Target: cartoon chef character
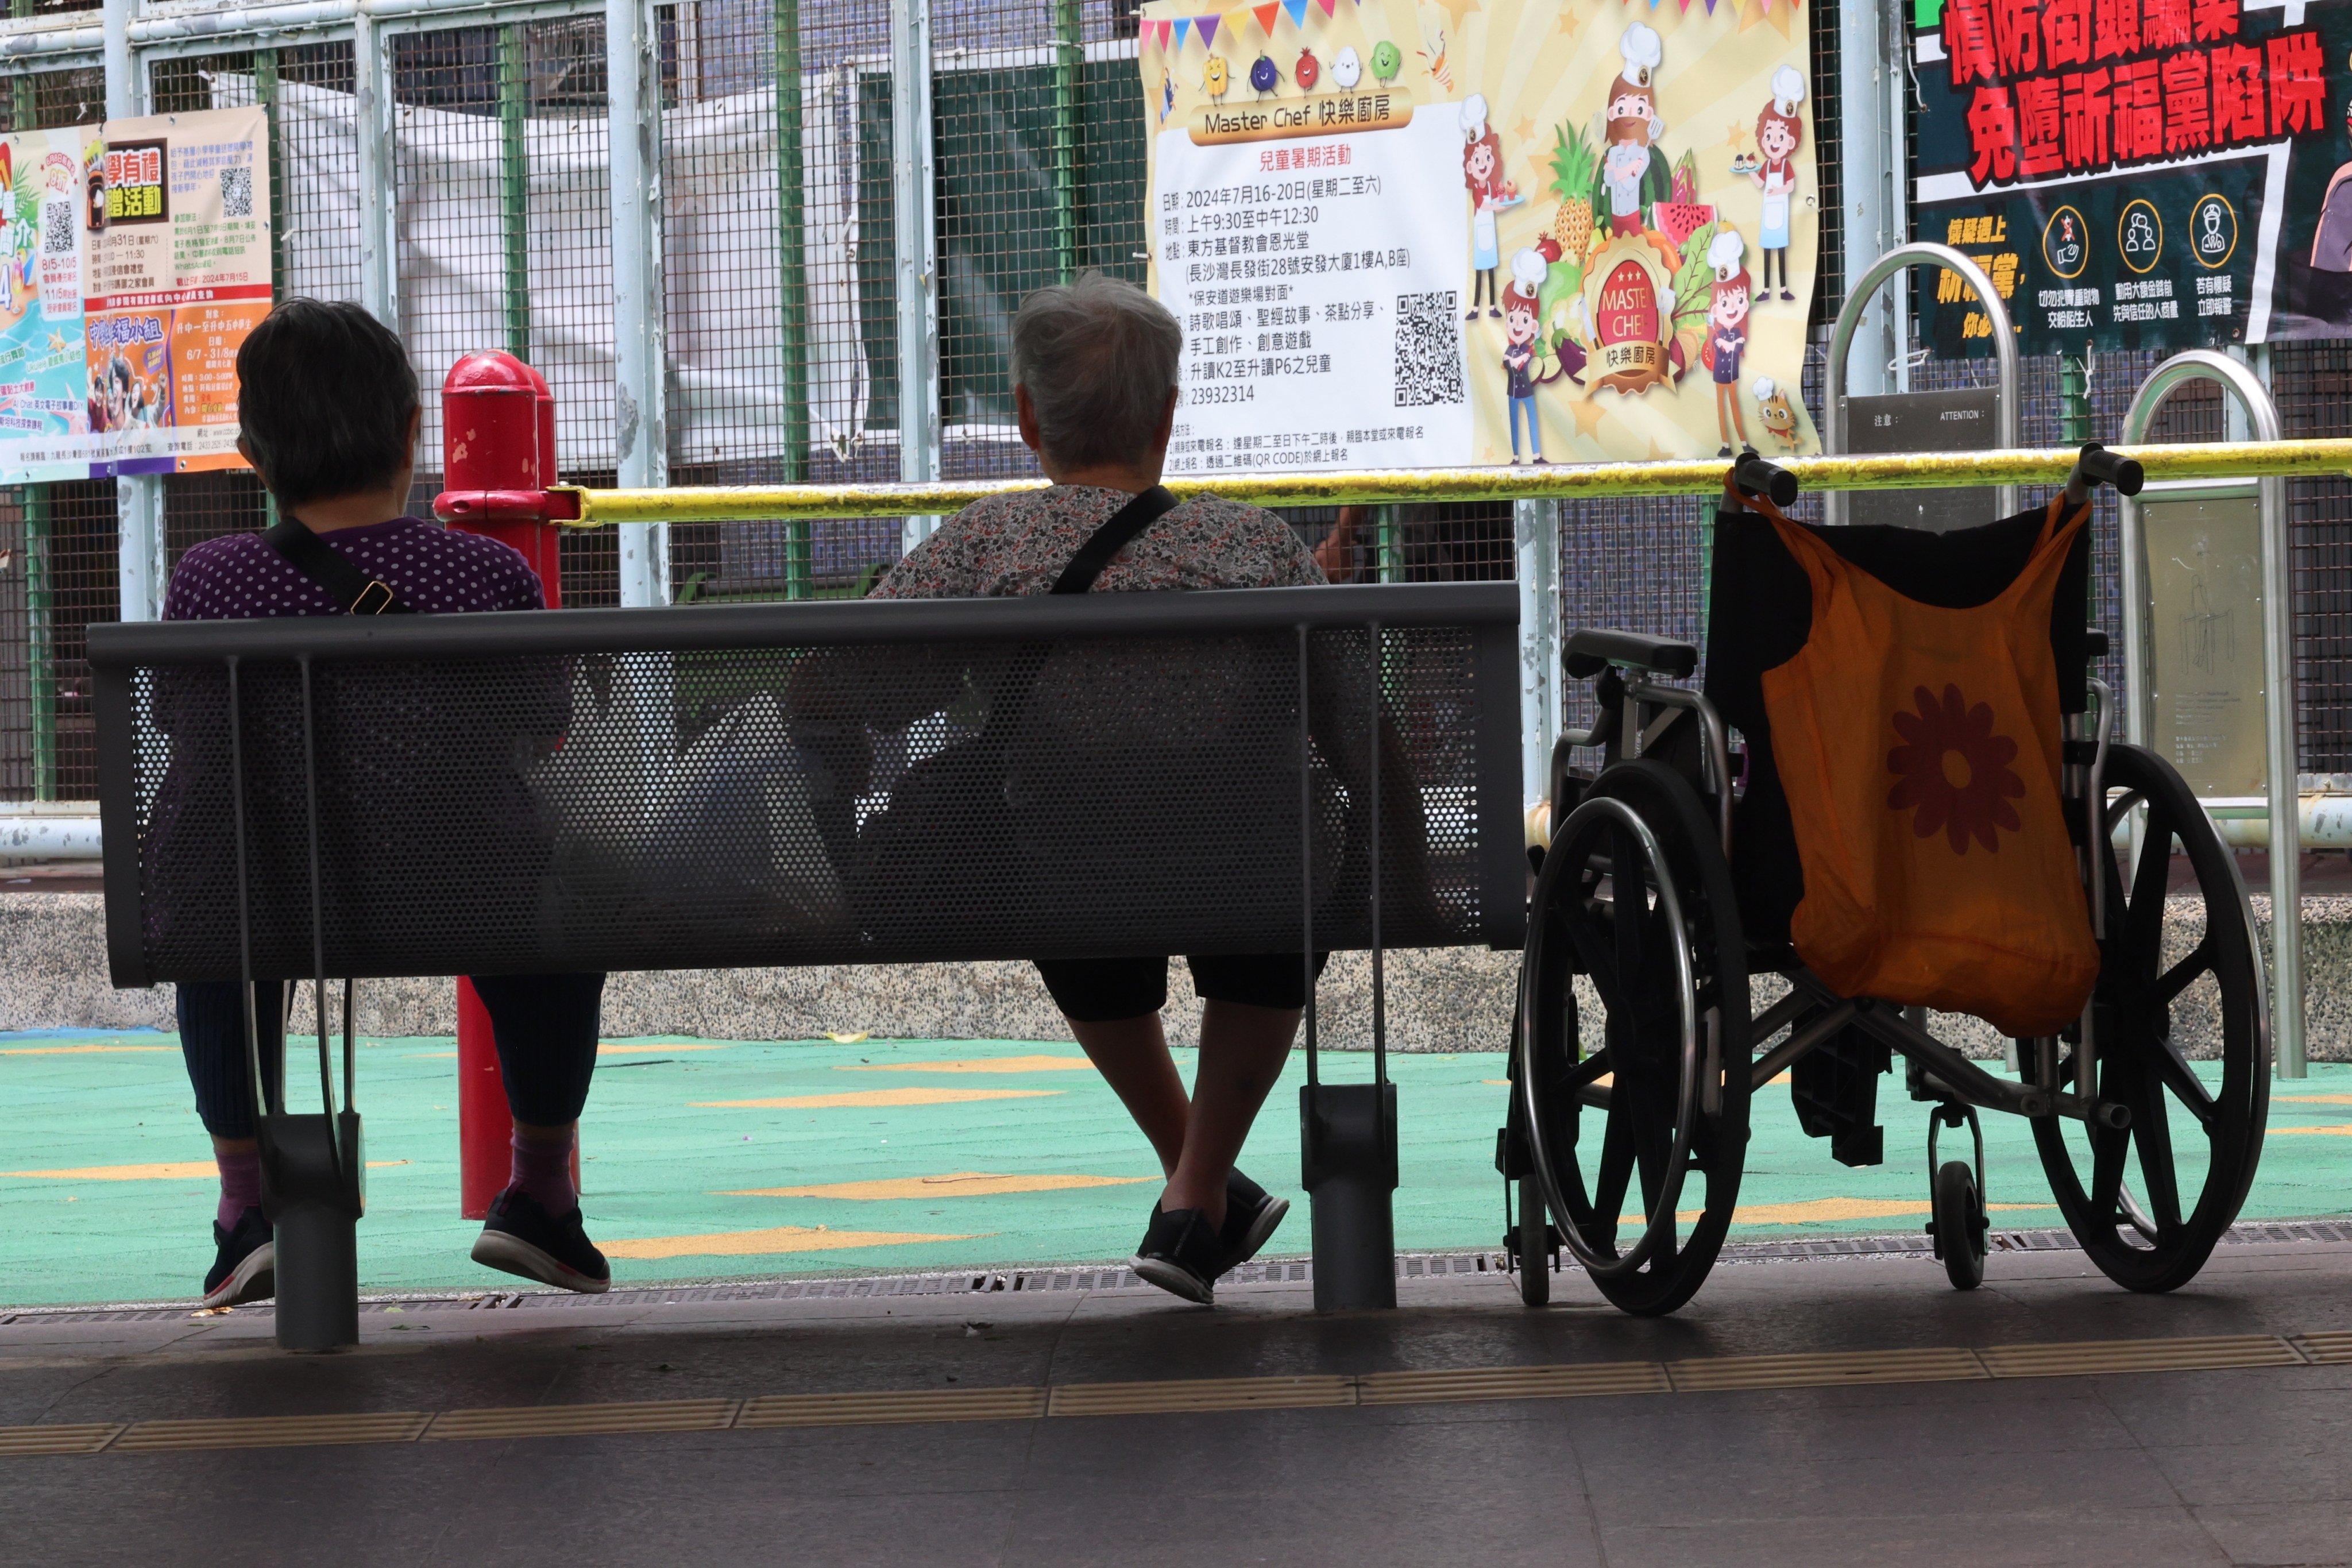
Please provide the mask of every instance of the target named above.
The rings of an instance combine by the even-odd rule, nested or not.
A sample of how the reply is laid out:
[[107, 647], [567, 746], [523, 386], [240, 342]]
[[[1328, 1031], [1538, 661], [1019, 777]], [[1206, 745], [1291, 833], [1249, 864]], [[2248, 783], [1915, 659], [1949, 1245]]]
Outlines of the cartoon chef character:
[[1538, 355], [1539, 329], [1539, 293], [1549, 268], [1546, 258], [1535, 249], [1521, 250], [1513, 261], [1514, 286], [1505, 291], [1507, 342], [1502, 357], [1514, 466], [1521, 462], [1520, 426], [1525, 422], [1529, 459], [1536, 465], [1544, 465], [1533, 372]]
[[1745, 330], [1750, 305], [1751, 279], [1744, 266], [1745, 241], [1736, 230], [1723, 227], [1709, 244], [1706, 258], [1713, 271], [1706, 336], [1701, 352], [1715, 382], [1721, 446], [1718, 457], [1731, 456], [1736, 435], [1739, 446], [1748, 441], [1738, 395], [1740, 366], [1748, 340]]
[[1758, 375], [1751, 384], [1751, 392], [1759, 406], [1759, 419], [1766, 433], [1775, 438], [1785, 451], [1794, 452], [1799, 445], [1796, 415], [1787, 392], [1770, 375]]
[[1611, 236], [1642, 234], [1644, 210], [1653, 203], [1672, 199], [1672, 168], [1658, 142], [1665, 128], [1656, 108], [1656, 76], [1663, 56], [1663, 42], [1655, 29], [1638, 22], [1628, 26], [1620, 39], [1621, 69], [1611, 84], [1600, 136], [1602, 147], [1594, 175], [1591, 203], [1596, 220], [1605, 214]]
[[1487, 123], [1488, 105], [1483, 95], [1472, 94], [1461, 106], [1457, 121], [1464, 140], [1464, 177], [1473, 207], [1473, 290], [1466, 320], [1476, 319], [1482, 287], [1490, 316], [1504, 314], [1496, 297], [1496, 269], [1500, 266], [1496, 212], [1517, 193], [1502, 177], [1502, 156], [1498, 135]]
[[1761, 162], [1748, 176], [1764, 194], [1759, 243], [1763, 258], [1758, 299], [1762, 300], [1770, 290], [1775, 254], [1780, 258], [1780, 300], [1794, 300], [1788, 274], [1790, 204], [1797, 182], [1793, 158], [1802, 142], [1803, 127], [1798, 111], [1807, 93], [1803, 76], [1793, 65], [1782, 65], [1771, 78], [1772, 97], [1760, 112], [1756, 126]]

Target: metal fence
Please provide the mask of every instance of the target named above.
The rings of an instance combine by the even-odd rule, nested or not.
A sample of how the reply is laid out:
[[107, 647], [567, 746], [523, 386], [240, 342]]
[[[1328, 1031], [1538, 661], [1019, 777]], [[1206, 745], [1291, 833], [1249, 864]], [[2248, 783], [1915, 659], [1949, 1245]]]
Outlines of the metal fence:
[[[503, 346], [541, 368], [557, 391], [562, 477], [581, 483], [761, 483], [1026, 475], [1035, 468], [1013, 426], [1006, 372], [1010, 317], [1027, 290], [1088, 268], [1143, 277], [1146, 127], [1134, 67], [1134, 0], [416, 0], [392, 21], [320, 0], [278, 18], [187, 4], [110, 2], [117, 113], [263, 103], [269, 110], [278, 292], [362, 300], [394, 319], [429, 383], [461, 352]], [[86, 799], [93, 793], [83, 628], [121, 614], [118, 536], [143, 492], [99, 480], [0, 491], [0, 799]], [[567, 605], [857, 595], [930, 525], [925, 519], [719, 522], [567, 534], [562, 560]], [[1567, 505], [1557, 521], [1559, 619], [1699, 637], [1705, 615], [1707, 498]], [[2305, 767], [2352, 770], [2352, 484], [2297, 481], [2293, 490]], [[13, 0], [16, 44], [0, 107], [12, 128], [94, 122], [110, 105], [97, 3]], [[1362, 576], [1414, 582], [1511, 577], [1516, 558], [1513, 509], [1496, 504], [1381, 508], [1355, 551]], [[1828, 324], [1853, 270], [1843, 226], [1840, 7], [1811, 6], [1824, 241], [1803, 395], [1820, 426]], [[201, 539], [266, 525], [268, 498], [248, 474], [152, 479], [163, 566]], [[2352, 435], [2352, 344], [2282, 346], [2268, 357], [2291, 435]], [[2093, 431], [2111, 433], [2151, 361], [2120, 355], [2092, 366]], [[2024, 434], [2030, 444], [2060, 438], [2060, 366], [2028, 361]], [[614, 172], [614, 83], [658, 132], [634, 184]], [[2176, 405], [2172, 434], [2221, 434], [2218, 403]], [[1970, 384], [1980, 365], [1916, 363], [1910, 385]], [[2113, 527], [2103, 530], [2097, 614], [2114, 626]], [[1320, 541], [1335, 519], [1328, 509], [1291, 517], [1303, 541]], [[437, 407], [429, 396], [422, 465], [438, 467]], [[910, 274], [935, 301], [935, 322], [908, 310]], [[615, 185], [644, 192], [645, 211], [614, 208]], [[658, 559], [631, 565], [632, 538], [658, 543]], [[611, 17], [644, 33], [607, 38]]]

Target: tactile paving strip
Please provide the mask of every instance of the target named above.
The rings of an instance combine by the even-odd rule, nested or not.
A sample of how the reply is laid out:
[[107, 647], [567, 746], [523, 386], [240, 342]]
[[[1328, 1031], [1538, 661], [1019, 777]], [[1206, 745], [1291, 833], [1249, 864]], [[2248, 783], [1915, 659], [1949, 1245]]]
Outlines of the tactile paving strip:
[[2048, 1377], [2298, 1364], [2303, 1359], [2284, 1339], [2270, 1334], [2194, 1338], [2064, 1342], [1990, 1347], [1978, 1352], [1987, 1370], [1995, 1377]]
[[1055, 1416], [1152, 1414], [1347, 1405], [1356, 1403], [1356, 1380], [1345, 1375], [1307, 1375], [1069, 1384], [1052, 1387], [1047, 1413]]
[[733, 1425], [738, 1428], [818, 1426], [924, 1422], [1014, 1420], [1045, 1416], [1049, 1395], [1044, 1387], [1003, 1387], [982, 1389], [896, 1391], [760, 1396], [745, 1402]]
[[99, 1423], [91, 1424], [66, 1424], [0, 1428], [0, 1458], [11, 1457], [94, 1453], [103, 1448], [124, 1428], [121, 1424]]
[[322, 1415], [143, 1421], [131, 1426], [110, 1446], [115, 1452], [151, 1452], [410, 1442], [415, 1440], [434, 1417], [428, 1412], [394, 1412]]
[[1673, 1362], [1666, 1368], [1677, 1393], [1891, 1384], [1981, 1379], [1989, 1374], [1971, 1351], [1956, 1348], [1727, 1357]]
[[2352, 1363], [2352, 1330], [2286, 1337], [2256, 1335], [2017, 1345], [1978, 1350], [1952, 1347], [1690, 1359], [1667, 1363], [1632, 1362], [1068, 1384], [1050, 1386], [850, 1392], [630, 1403], [340, 1415], [0, 1427], [0, 1457], [530, 1437], [906, 1423], [1444, 1403], [1912, 1384], [1932, 1382]]
[[1368, 1405], [1525, 1399], [1549, 1399], [1670, 1393], [1673, 1389], [1664, 1367], [1652, 1362], [1381, 1373], [1358, 1379], [1358, 1403]]
[[426, 1440], [466, 1440], [613, 1434], [641, 1434], [716, 1429], [730, 1426], [738, 1413], [740, 1401], [713, 1398], [672, 1401], [471, 1409], [445, 1412], [435, 1418], [424, 1436]]

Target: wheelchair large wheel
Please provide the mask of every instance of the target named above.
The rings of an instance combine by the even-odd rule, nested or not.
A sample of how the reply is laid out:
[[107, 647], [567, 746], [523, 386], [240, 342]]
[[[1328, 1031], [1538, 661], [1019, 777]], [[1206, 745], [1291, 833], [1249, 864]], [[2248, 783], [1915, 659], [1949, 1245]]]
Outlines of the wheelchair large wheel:
[[[1636, 1315], [1665, 1314], [1689, 1300], [1713, 1264], [1732, 1217], [1748, 1133], [1750, 1007], [1745, 952], [1731, 881], [1711, 816], [1684, 777], [1658, 763], [1636, 760], [1604, 771], [1552, 841], [1538, 884], [1522, 975], [1519, 1079], [1537, 1182], [1567, 1244], [1608, 1300]], [[1589, 974], [1604, 1017], [1580, 1021], [1572, 977]]]
[[[2192, 1279], [2237, 1214], [2254, 1175], [2267, 1115], [2270, 1050], [2263, 972], [2246, 898], [2231, 857], [2185, 783], [2164, 760], [2139, 747], [2113, 747], [2104, 782], [2123, 794], [2105, 812], [2109, 835], [2133, 810], [2145, 807], [2139, 861], [2127, 889], [2115, 853], [2099, 856], [2106, 884], [2101, 971], [2094, 1000], [2098, 1096], [2128, 1110], [2128, 1127], [2115, 1129], [2053, 1116], [2034, 1122], [2039, 1151], [2062, 1213], [2092, 1260], [2116, 1282], [2137, 1291], [2168, 1291]], [[2200, 1079], [2175, 1040], [2185, 1032], [2219, 1043], [2220, 1084]], [[2184, 853], [2196, 879], [2192, 894], [2168, 900], [2167, 886], [2173, 853]], [[2194, 909], [2202, 908], [2203, 932], [2190, 942]], [[2061, 1080], [2073, 1081], [2072, 1058], [2061, 1065]]]

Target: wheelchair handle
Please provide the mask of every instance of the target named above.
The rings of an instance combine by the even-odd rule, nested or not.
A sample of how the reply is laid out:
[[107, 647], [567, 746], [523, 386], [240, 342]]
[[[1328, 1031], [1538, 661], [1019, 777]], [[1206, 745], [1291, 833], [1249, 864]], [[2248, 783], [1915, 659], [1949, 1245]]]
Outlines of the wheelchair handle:
[[2085, 443], [2065, 487], [2065, 498], [2069, 504], [2078, 504], [2088, 499], [2091, 489], [2099, 484], [2110, 484], [2124, 497], [2137, 496], [2144, 486], [2145, 475], [2142, 464], [2109, 451], [2098, 443]]
[[1800, 495], [1800, 486], [1794, 475], [1760, 456], [1751, 448], [1743, 451], [1733, 467], [1733, 482], [1744, 496], [1767, 496], [1776, 506], [1785, 509], [1794, 504]]

